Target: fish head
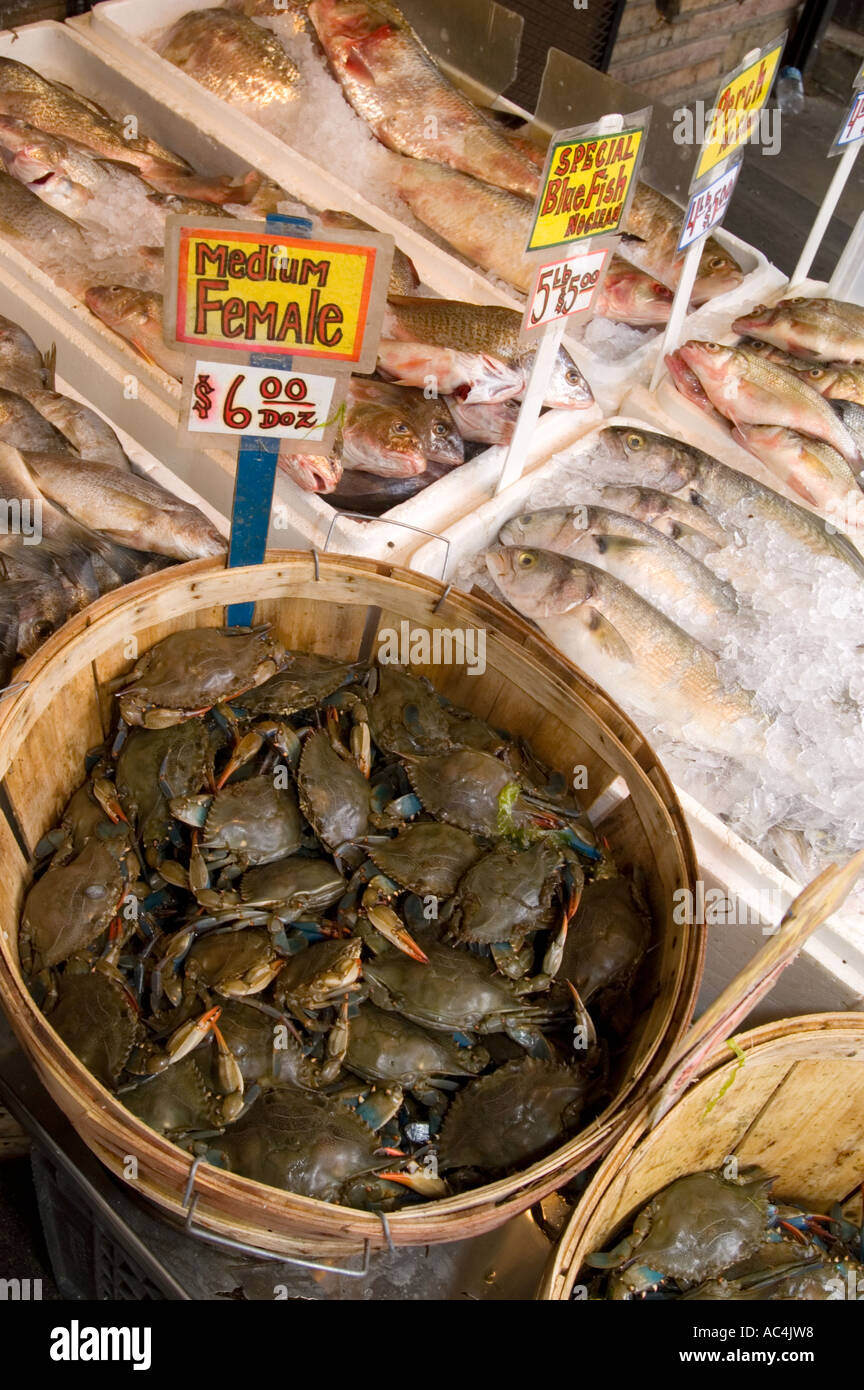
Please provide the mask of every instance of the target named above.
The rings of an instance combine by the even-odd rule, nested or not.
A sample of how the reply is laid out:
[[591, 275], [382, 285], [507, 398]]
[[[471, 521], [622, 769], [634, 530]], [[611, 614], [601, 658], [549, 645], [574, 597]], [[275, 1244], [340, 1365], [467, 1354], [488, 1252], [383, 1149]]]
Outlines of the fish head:
[[611, 425], [601, 430], [600, 439], [613, 453], [613, 459], [625, 462], [640, 486], [655, 489], [664, 493], [674, 493], [695, 481], [695, 466], [686, 446], [673, 438], [637, 426]]
[[732, 322], [732, 330], [744, 336], [754, 336], [758, 338], [758, 329], [769, 327], [775, 322], [776, 309], [758, 303], [748, 314], [740, 316]]
[[620, 266], [614, 265], [603, 282], [602, 294], [608, 308], [615, 316], [632, 324], [659, 324], [667, 322], [674, 297], [673, 292], [666, 286], [625, 263]]
[[569, 558], [544, 550], [499, 544], [486, 551], [487, 570], [504, 595], [528, 616], [537, 618], [548, 617], [591, 603], [598, 595], [594, 569]]
[[117, 328], [120, 324], [127, 326], [137, 323], [143, 326], [152, 319], [146, 295], [140, 290], [123, 285], [107, 286], [89, 286], [83, 295], [87, 307], [112, 328]]
[[429, 419], [423, 422], [421, 446], [428, 461], [443, 463], [453, 467], [464, 463], [464, 442], [444, 401], [440, 399], [430, 403], [435, 408], [429, 411]]
[[743, 355], [728, 346], [709, 341], [689, 340], [678, 349], [679, 357], [695, 376], [705, 392], [710, 398], [713, 387], [719, 387], [732, 372], [736, 372], [739, 358], [743, 359]]
[[579, 368], [565, 348], [560, 347], [543, 402], [547, 407], [563, 409], [583, 409], [591, 406], [594, 402], [593, 394], [589, 385]]
[[63, 588], [59, 582], [25, 583], [14, 586], [19, 590], [18, 605], [18, 649], [22, 656], [29, 657], [64, 623], [69, 611], [69, 603]]
[[355, 466], [362, 469], [366, 463], [378, 475], [401, 477], [417, 476], [426, 470], [426, 458], [418, 435], [406, 418], [393, 408], [370, 403], [363, 408], [350, 413], [344, 427], [345, 450], [350, 452]]
[[343, 471], [341, 460], [333, 456], [279, 452], [278, 467], [304, 491], [326, 494], [334, 491], [340, 482]]
[[695, 306], [739, 287], [744, 279], [744, 272], [732, 256], [715, 243], [709, 243], [703, 251], [691, 298]]

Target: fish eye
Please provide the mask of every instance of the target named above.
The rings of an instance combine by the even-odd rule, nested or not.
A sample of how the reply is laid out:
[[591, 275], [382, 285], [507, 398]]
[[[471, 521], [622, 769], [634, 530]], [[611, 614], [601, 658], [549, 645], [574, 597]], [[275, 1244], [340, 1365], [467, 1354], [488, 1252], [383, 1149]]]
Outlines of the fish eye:
[[824, 369], [816, 367], [809, 369], [808, 374], [809, 377], [814, 380], [820, 380], [825, 374]]
[[707, 352], [714, 353], [721, 351], [721, 346], [715, 342], [704, 342], [702, 345]]
[[574, 385], [578, 384], [582, 376], [576, 368], [569, 368], [565, 374], [565, 379], [568, 384]]
[[517, 560], [519, 567], [526, 570], [532, 568], [536, 562], [536, 555], [530, 551], [523, 551], [519, 553]]
[[640, 449], [645, 445], [645, 437], [632, 431], [627, 437], [625, 442], [627, 448], [633, 451]]
[[398, 421], [393, 424], [393, 432], [397, 434], [405, 434], [409, 432], [409, 427], [405, 422]]
[[797, 305], [806, 303], [807, 301], [806, 297], [801, 296], [786, 300], [783, 303]]
[[43, 641], [53, 633], [54, 629], [54, 625], [50, 620], [42, 619], [34, 623], [33, 628], [34, 635], [38, 640]]
[[436, 421], [433, 425], [433, 433], [439, 436], [442, 436], [448, 433], [448, 427], [446, 423], [442, 421]]

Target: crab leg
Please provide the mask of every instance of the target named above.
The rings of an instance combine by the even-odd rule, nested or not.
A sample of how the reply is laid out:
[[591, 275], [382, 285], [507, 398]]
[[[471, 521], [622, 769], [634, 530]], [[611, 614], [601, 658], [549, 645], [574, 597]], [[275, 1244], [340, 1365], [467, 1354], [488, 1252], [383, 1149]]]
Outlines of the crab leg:
[[428, 958], [407, 930], [393, 909], [381, 900], [376, 889], [371, 884], [362, 897], [363, 910], [369, 921], [382, 936], [399, 950], [420, 963], [428, 964]]

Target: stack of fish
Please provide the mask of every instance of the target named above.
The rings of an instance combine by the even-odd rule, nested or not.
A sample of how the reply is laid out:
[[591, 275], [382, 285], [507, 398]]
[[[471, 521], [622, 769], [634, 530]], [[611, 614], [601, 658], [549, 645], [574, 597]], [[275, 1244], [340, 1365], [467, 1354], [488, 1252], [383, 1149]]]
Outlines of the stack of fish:
[[730, 682], [717, 660], [746, 600], [704, 562], [709, 555], [736, 542], [723, 521], [737, 506], [781, 534], [797, 564], [831, 557], [860, 582], [864, 577], [864, 560], [848, 539], [811, 512], [690, 445], [653, 432], [625, 426], [607, 426], [599, 435], [600, 453], [614, 475], [634, 477], [640, 485], [601, 487], [603, 506], [583, 505], [544, 509], [514, 517], [501, 530], [498, 544], [486, 553], [487, 569], [504, 596], [522, 615], [530, 618], [579, 666], [637, 713], [675, 730], [696, 747], [741, 758], [766, 755], [765, 734], [773, 713], [762, 709], [755, 695]]
[[[508, 308], [433, 298], [391, 295], [385, 313], [384, 336], [379, 343], [377, 373], [384, 381], [361, 377], [351, 378], [346, 415], [331, 457], [316, 455], [281, 455], [280, 464], [303, 488], [328, 493], [335, 504], [374, 513], [406, 500], [466, 459], [466, 445], [506, 444], [511, 438], [536, 349], [521, 338], [521, 316]], [[543, 405], [560, 409], [582, 409], [593, 405], [591, 389], [567, 351], [561, 347], [546, 392]]]
[[10, 320], [0, 318], [0, 686], [8, 685], [17, 660], [32, 655], [41, 643], [72, 614], [104, 592], [172, 561], [222, 554], [226, 546], [222, 537], [200, 512], [150, 480], [137, 475], [114, 432], [104, 419], [84, 404], [53, 390], [53, 355], [46, 361], [26, 332]]
[[731, 422], [733, 438], [762, 462], [768, 471], [808, 505], [830, 516], [836, 526], [853, 532], [864, 524], [864, 495], [860, 484], [864, 449], [864, 309], [854, 304], [822, 298], [784, 299], [771, 309], [761, 306], [735, 320], [732, 330], [749, 336], [736, 346], [696, 341], [687, 342], [666, 360], [678, 390], [726, 429]]
[[[546, 152], [524, 129], [514, 129], [498, 114], [478, 107], [446, 77], [398, 7], [389, 0], [299, 0], [277, 5], [271, 0], [235, 0], [225, 6], [189, 11], [155, 42], [160, 54], [215, 94], [264, 119], [316, 98], [294, 58], [310, 32], [351, 107], [381, 144], [396, 155], [388, 167], [390, 184], [418, 220], [469, 260], [527, 294], [535, 271], [524, 255]], [[653, 327], [666, 322], [684, 259], [676, 249], [683, 211], [657, 191], [641, 184], [630, 210], [623, 244], [608, 273], [598, 312], [612, 321]], [[713, 238], [707, 238], [692, 299], [697, 305], [740, 284], [744, 272]]]

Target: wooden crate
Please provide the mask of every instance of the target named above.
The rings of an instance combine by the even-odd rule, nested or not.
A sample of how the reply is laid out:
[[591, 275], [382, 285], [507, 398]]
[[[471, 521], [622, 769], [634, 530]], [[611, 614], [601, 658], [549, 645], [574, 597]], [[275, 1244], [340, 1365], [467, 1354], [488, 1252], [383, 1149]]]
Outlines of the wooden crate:
[[548, 1300], [569, 1299], [589, 1253], [609, 1247], [651, 1198], [678, 1177], [719, 1166], [733, 1154], [743, 1165], [759, 1165], [776, 1178], [772, 1192], [782, 1200], [802, 1199], [821, 1211], [858, 1193], [864, 1178], [864, 1013], [834, 1013], [802, 1016], [772, 1023], [735, 1037], [744, 1057], [743, 1064], [724, 1044], [704, 1063], [697, 1081], [652, 1129], [644, 1113], [633, 1122], [598, 1169], [575, 1210], [546, 1272], [538, 1297]]
[[[704, 929], [673, 922], [674, 894], [695, 882], [696, 868], [686, 825], [669, 781], [643, 737], [604, 694], [518, 617], [494, 602], [445, 589], [436, 581], [380, 562], [286, 551], [263, 566], [227, 570], [202, 560], [143, 579], [100, 600], [52, 637], [19, 674], [29, 686], [0, 712], [0, 770], [14, 821], [0, 816], [0, 852], [7, 868], [0, 920], [0, 1002], [48, 1089], [92, 1150], [121, 1178], [127, 1157], [137, 1158], [137, 1188], [174, 1216], [182, 1215], [191, 1157], [138, 1121], [82, 1067], [34, 1005], [18, 970], [17, 923], [30, 872], [19, 839], [31, 850], [80, 783], [85, 751], [106, 734], [110, 709], [103, 683], [130, 666], [128, 640], [136, 635], [141, 652], [177, 627], [223, 624], [225, 604], [254, 600], [257, 621], [270, 621], [286, 645], [344, 658], [364, 656], [377, 629], [407, 620], [416, 628], [486, 629], [486, 673], [468, 678], [460, 667], [439, 667], [431, 674], [439, 690], [527, 740], [568, 774], [576, 763], [587, 766], [592, 796], [599, 796], [612, 781], [622, 778], [628, 794], [598, 826], [622, 869], [637, 872], [644, 882], [654, 924], [654, 940], [636, 1001], [637, 1021], [619, 1067], [613, 1101], [579, 1135], [523, 1173], [469, 1192], [397, 1211], [388, 1220], [396, 1244], [420, 1244], [457, 1239], [492, 1229], [541, 1198], [603, 1153], [640, 1104], [640, 1092], [686, 1029], [698, 990], [704, 949]], [[284, 1253], [342, 1253], [387, 1243], [379, 1216], [280, 1192], [204, 1164], [195, 1175], [196, 1220], [211, 1231]]]

